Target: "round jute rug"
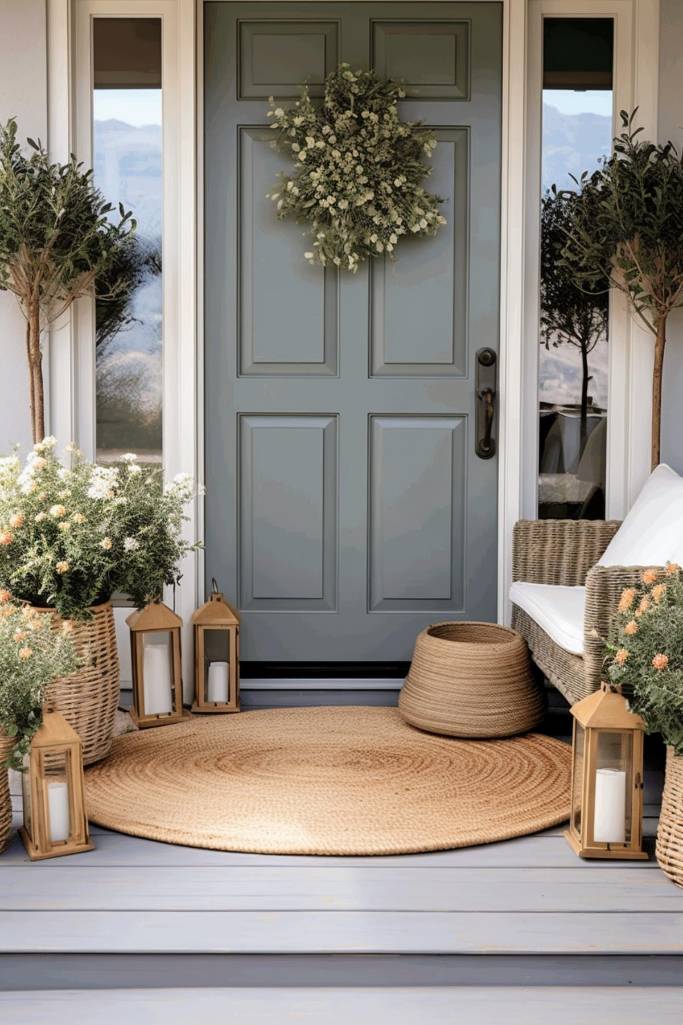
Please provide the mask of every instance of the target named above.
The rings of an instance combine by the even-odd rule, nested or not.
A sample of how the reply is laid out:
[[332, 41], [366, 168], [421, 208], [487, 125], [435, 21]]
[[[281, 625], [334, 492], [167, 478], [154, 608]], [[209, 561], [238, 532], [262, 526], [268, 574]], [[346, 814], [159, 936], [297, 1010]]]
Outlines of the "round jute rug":
[[404, 723], [396, 709], [363, 707], [311, 707], [248, 712], [224, 717], [195, 718], [176, 725], [141, 731], [115, 739], [111, 756], [86, 772], [87, 806], [90, 819], [103, 827], [166, 842], [223, 850], [266, 853], [337, 855], [379, 855], [438, 850], [491, 842], [529, 833], [565, 821], [569, 812], [570, 748], [561, 742], [535, 733], [503, 740], [451, 739], [424, 733]]

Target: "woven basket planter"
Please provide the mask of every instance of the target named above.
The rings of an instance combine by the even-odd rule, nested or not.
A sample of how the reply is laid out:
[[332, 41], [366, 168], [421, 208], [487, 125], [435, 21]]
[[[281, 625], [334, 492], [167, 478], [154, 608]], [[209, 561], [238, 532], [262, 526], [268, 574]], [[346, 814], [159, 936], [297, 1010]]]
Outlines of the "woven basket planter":
[[[79, 735], [83, 745], [83, 765], [93, 764], [108, 755], [112, 742], [115, 717], [119, 700], [120, 678], [114, 619], [111, 603], [107, 602], [90, 608], [91, 616], [88, 620], [74, 620], [72, 637], [77, 654], [83, 661], [82, 667], [74, 674], [54, 680], [47, 689], [46, 700], [63, 716]], [[59, 615], [52, 609], [38, 609], [42, 614], [49, 615], [59, 622]]]
[[0, 727], [0, 854], [8, 847], [11, 832], [12, 810], [9, 786], [8, 769], [5, 763], [15, 743], [14, 739], [6, 736], [4, 732]]
[[669, 746], [667, 750], [665, 781], [656, 844], [656, 856], [661, 869], [677, 884], [683, 887], [683, 756], [676, 754], [673, 748]]
[[478, 622], [447, 622], [430, 626], [418, 635], [410, 670], [399, 699], [399, 709], [407, 722], [426, 731], [453, 736], [480, 738], [504, 737], [528, 731], [538, 725], [544, 715], [545, 701], [543, 691], [533, 678], [526, 643], [515, 631], [504, 627]]

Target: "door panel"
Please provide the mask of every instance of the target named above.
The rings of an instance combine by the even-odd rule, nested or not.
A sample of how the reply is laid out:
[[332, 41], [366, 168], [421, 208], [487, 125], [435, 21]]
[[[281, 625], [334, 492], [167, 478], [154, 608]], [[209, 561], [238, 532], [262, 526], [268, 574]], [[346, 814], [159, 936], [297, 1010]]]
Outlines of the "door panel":
[[[238, 26], [239, 74], [239, 99], [266, 99], [273, 94], [282, 99], [299, 97], [302, 82], [308, 82], [311, 96], [322, 96], [324, 78], [333, 71], [338, 63], [338, 46], [339, 22], [333, 21], [269, 20], [240, 21]], [[260, 12], [252, 7], [255, 14]]]
[[335, 417], [297, 416], [247, 416], [240, 417], [240, 456], [239, 489], [241, 508], [240, 530], [241, 552], [240, 606], [244, 609], [307, 611], [333, 608], [336, 595], [336, 510], [337, 450]]
[[[457, 100], [467, 98], [469, 82], [469, 24], [465, 21], [430, 22], [426, 19], [412, 22], [392, 21], [378, 21], [373, 23], [373, 65], [379, 74], [403, 82], [408, 98], [424, 99], [429, 98]], [[457, 5], [449, 5], [452, 11]]]
[[[498, 313], [501, 9], [496, 3], [227, 3], [205, 2], [205, 249], [206, 567], [242, 610], [242, 658], [252, 661], [398, 661], [409, 658], [416, 632], [435, 618], [496, 618], [496, 460], [480, 460], [475, 453], [474, 353], [484, 345], [497, 349]], [[447, 224], [435, 239], [404, 239], [395, 262], [378, 260], [353, 275], [311, 267], [304, 259], [303, 226], [277, 220], [268, 196], [287, 162], [270, 146], [266, 97], [294, 98], [305, 79], [318, 97], [324, 77], [342, 60], [404, 79], [403, 117], [433, 126], [439, 140], [428, 188], [443, 197]]]
[[429, 181], [430, 190], [444, 199], [444, 206], [448, 211], [448, 222], [426, 246], [424, 239], [403, 239], [399, 258], [393, 262], [387, 259], [375, 261], [370, 268], [372, 321], [371, 330], [372, 374], [378, 375], [439, 376], [445, 374], [461, 376], [466, 373], [467, 272], [468, 154], [468, 134], [466, 129], [435, 129], [438, 145], [432, 160], [433, 171]]
[[462, 601], [462, 541], [464, 533], [464, 493], [466, 425], [464, 417], [393, 417], [372, 417], [370, 480], [371, 504], [371, 609], [375, 611], [400, 610], [411, 612], [422, 607], [431, 612], [441, 609], [450, 613], [457, 611]]
[[[237, 200], [241, 218], [237, 261], [241, 301], [238, 324], [240, 347], [240, 373], [272, 375], [335, 374], [337, 367], [337, 273], [331, 268], [315, 274], [301, 258], [301, 229], [295, 225], [279, 222], [280, 231], [273, 231], [273, 203], [266, 197], [277, 181], [277, 176], [288, 164], [272, 147], [268, 129], [240, 127], [238, 137], [240, 181]], [[285, 345], [283, 325], [296, 324], [296, 330], [287, 333]]]

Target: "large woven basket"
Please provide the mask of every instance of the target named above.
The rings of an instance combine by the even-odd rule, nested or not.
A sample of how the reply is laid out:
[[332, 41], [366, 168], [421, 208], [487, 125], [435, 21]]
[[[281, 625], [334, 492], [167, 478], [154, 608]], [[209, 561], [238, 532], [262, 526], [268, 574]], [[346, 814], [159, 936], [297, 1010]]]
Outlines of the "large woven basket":
[[412, 725], [429, 732], [462, 737], [487, 738], [508, 736], [528, 731], [538, 725], [544, 714], [545, 702], [542, 690], [533, 678], [526, 643], [516, 632], [508, 628], [481, 622], [446, 622], [430, 626], [418, 635], [408, 676], [400, 694], [399, 707], [404, 719]]
[[677, 884], [683, 886], [683, 755], [677, 755], [670, 745], [667, 749], [666, 769], [661, 811], [657, 833], [656, 854], [658, 862], [663, 871]]
[[[59, 711], [79, 735], [83, 745], [83, 765], [93, 764], [108, 754], [112, 743], [115, 716], [119, 701], [120, 683], [119, 664], [113, 613], [111, 602], [91, 607], [89, 620], [74, 620], [73, 640], [78, 655], [83, 661], [82, 667], [74, 674], [54, 680], [47, 689], [46, 699]], [[41, 613], [60, 619], [54, 610], [39, 609]]]
[[0, 854], [8, 847], [11, 832], [12, 812], [11, 801], [9, 789], [8, 770], [5, 763], [14, 745], [14, 739], [6, 736], [4, 732], [0, 727]]

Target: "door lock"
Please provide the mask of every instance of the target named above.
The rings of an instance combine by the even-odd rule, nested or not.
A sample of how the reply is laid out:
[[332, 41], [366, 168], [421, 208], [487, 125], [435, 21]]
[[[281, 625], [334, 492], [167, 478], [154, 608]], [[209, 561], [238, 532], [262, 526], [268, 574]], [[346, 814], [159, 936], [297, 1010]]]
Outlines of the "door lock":
[[476, 355], [476, 391], [477, 401], [476, 424], [476, 444], [475, 449], [477, 456], [483, 459], [489, 459], [496, 455], [496, 441], [493, 435], [493, 430], [495, 418], [496, 393], [496, 365], [497, 357], [495, 351], [490, 348], [486, 347], [479, 350]]

